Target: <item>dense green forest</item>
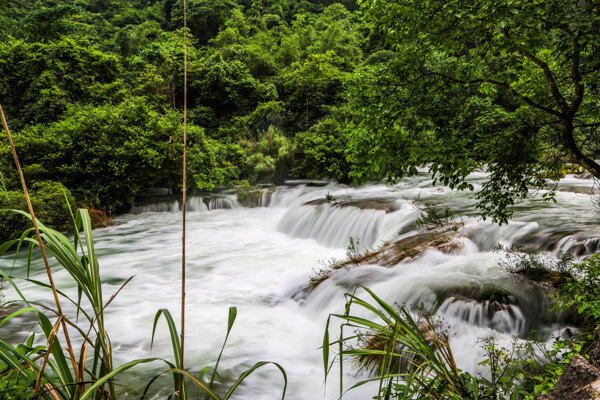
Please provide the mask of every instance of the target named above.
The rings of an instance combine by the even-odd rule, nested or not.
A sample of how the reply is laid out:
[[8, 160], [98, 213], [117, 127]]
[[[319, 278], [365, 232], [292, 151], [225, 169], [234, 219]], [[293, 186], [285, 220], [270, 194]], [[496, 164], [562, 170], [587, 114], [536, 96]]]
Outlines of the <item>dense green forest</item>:
[[[350, 185], [376, 181], [394, 182], [428, 168], [433, 182], [453, 189], [477, 191], [468, 201], [493, 222], [507, 223], [519, 201], [540, 192], [542, 200], [556, 200], [559, 180], [574, 171], [591, 183], [577, 188], [595, 193], [600, 173], [600, 10], [598, 0], [480, 0], [187, 0], [187, 175], [192, 193], [232, 188], [263, 196], [259, 186], [279, 185], [290, 179], [328, 179]], [[169, 188], [175, 197], [182, 194], [184, 95], [184, 0], [0, 0], [0, 101], [8, 121], [41, 226], [39, 242], [33, 239], [27, 213], [6, 212], [26, 207], [10, 144], [0, 140], [0, 241], [24, 236], [0, 246], [1, 256], [15, 244], [31, 249], [42, 241], [77, 285], [76, 309], [83, 298], [91, 304], [94, 313], [82, 315], [98, 335], [93, 341], [60, 311], [57, 290], [52, 283], [59, 318], [54, 325], [19, 292], [25, 307], [0, 322], [33, 311], [49, 345], [35, 346], [34, 336], [15, 348], [0, 338], [0, 389], [15, 399], [30, 398], [43, 384], [50, 388], [41, 397], [71, 399], [118, 398], [114, 377], [132, 367], [158, 359], [138, 359], [114, 368], [112, 344], [104, 327], [104, 307], [102, 288], [113, 281], [102, 281], [92, 236], [95, 215], [126, 213], [151, 188]], [[450, 268], [478, 284], [504, 273], [549, 294], [548, 310], [560, 314], [552, 324], [572, 318], [573, 332], [550, 343], [522, 335], [523, 345], [509, 351], [489, 337], [484, 344], [491, 380], [461, 371], [454, 360], [448, 337], [425, 313], [415, 322], [409, 310], [389, 304], [367, 289], [369, 301], [347, 293], [345, 313], [328, 316], [322, 347], [325, 376], [331, 371], [330, 346], [338, 346], [341, 377], [343, 355], [357, 356], [363, 366], [379, 365], [379, 398], [528, 399], [550, 391], [570, 362], [584, 353], [595, 358], [600, 371], [599, 245], [597, 231], [579, 231], [564, 216], [538, 232], [536, 219], [516, 222], [534, 230], [520, 237], [529, 249], [504, 248], [492, 225], [477, 228], [513, 263], [502, 271], [492, 268], [487, 278], [467, 264], [464, 271]], [[310, 291], [349, 264], [357, 266], [387, 249], [402, 253], [394, 265], [421, 257], [429, 249], [440, 249], [440, 257], [459, 257], [472, 238], [461, 231], [465, 223], [430, 197], [426, 203], [417, 198], [400, 198], [419, 215], [402, 226], [415, 234], [411, 249], [403, 242], [385, 243], [381, 250], [363, 249], [349, 236], [348, 261], [332, 260], [309, 285]], [[184, 348], [169, 310], [161, 308], [155, 316], [151, 339], [162, 316], [169, 326], [175, 361], [165, 373], [175, 376], [172, 397], [189, 398], [182, 380]], [[460, 281], [445, 294], [499, 307], [521, 301], [499, 287], [464, 295]], [[93, 371], [86, 370], [86, 346], [77, 358], [69, 342], [66, 348], [52, 344], [60, 323], [66, 334], [68, 322], [93, 348]], [[334, 194], [324, 193], [301, 206], [356, 206], [354, 212], [395, 212], [390, 204], [336, 203]], [[391, 372], [398, 340], [412, 355], [404, 384]], [[220, 353], [215, 364], [187, 377], [211, 398]], [[362, 336], [343, 337], [343, 326], [370, 331], [366, 349], [343, 348], [345, 342]], [[353, 304], [376, 314], [382, 325], [349, 313]], [[332, 342], [328, 334], [331, 317], [342, 319], [340, 338]], [[260, 362], [241, 375], [224, 395], [226, 400], [252, 371], [269, 363]], [[225, 342], [236, 318], [237, 308], [230, 308]], [[74, 244], [63, 233], [75, 223]], [[553, 263], [538, 255], [537, 250], [552, 252]], [[472, 243], [479, 253], [492, 254], [487, 247]], [[288, 380], [282, 366], [274, 364], [284, 376], [284, 398]], [[13, 286], [12, 278], [2, 272], [0, 278]], [[29, 253], [27, 269], [38, 260]], [[576, 243], [563, 253], [559, 244]], [[48, 359], [53, 373], [43, 374]], [[349, 200], [348, 186], [338, 185]], [[182, 267], [185, 273], [185, 232]], [[428, 185], [429, 177], [415, 185]]]
[[[183, 94], [182, 2], [171, 0], [149, 1], [1, 1], [0, 6], [0, 95], [28, 179], [34, 182], [57, 181], [67, 187], [79, 203], [115, 212], [126, 212], [143, 187], [180, 188]], [[349, 167], [344, 156], [348, 77], [362, 64], [378, 57], [380, 42], [372, 27], [357, 15], [355, 1], [268, 0], [264, 1], [196, 0], [189, 2], [189, 153], [190, 187], [205, 190], [246, 180], [252, 183], [280, 183], [287, 177], [330, 178], [348, 180]], [[17, 188], [18, 182], [7, 143], [0, 148], [0, 167], [9, 189]]]
[[[300, 0], [194, 0], [189, 2], [189, 180], [190, 187], [205, 191], [242, 182], [280, 184], [287, 178], [328, 178], [347, 183], [415, 174], [418, 166], [428, 165], [436, 181], [461, 190], [473, 188], [464, 180], [472, 172], [486, 167], [491, 177], [478, 195], [480, 211], [500, 222], [506, 222], [517, 199], [527, 196], [531, 188], [551, 189], [546, 198], [553, 198], [552, 185], [564, 172], [564, 163], [575, 163], [599, 178], [598, 151], [600, 54], [598, 9], [593, 3], [580, 5], [557, 1], [552, 7], [542, 7], [536, 2], [485, 2], [477, 6], [460, 2], [407, 2]], [[78, 203], [112, 212], [126, 212], [144, 187], [162, 187], [180, 190], [183, 94], [183, 2], [174, 0], [146, 1], [4, 1], [0, 2], [0, 94], [28, 180], [56, 188], [52, 181], [65, 185]], [[18, 186], [7, 144], [0, 146], [0, 168], [9, 191]]]

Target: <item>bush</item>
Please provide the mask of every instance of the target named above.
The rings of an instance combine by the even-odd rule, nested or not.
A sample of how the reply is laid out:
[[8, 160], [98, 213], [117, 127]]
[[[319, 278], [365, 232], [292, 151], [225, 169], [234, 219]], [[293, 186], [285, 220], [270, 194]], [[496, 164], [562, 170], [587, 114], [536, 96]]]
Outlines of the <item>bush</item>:
[[[47, 226], [60, 231], [68, 230], [72, 225], [72, 218], [69, 209], [69, 203], [73, 208], [75, 203], [69, 190], [59, 183], [51, 181], [42, 181], [32, 185], [30, 192], [31, 201], [37, 218]], [[18, 210], [27, 211], [27, 205], [25, 196], [22, 192], [14, 191], [6, 191], [0, 194], [0, 207], [3, 211], [0, 214], [0, 242], [18, 238], [24, 231], [32, 226], [30, 220], [25, 217], [10, 210]]]
[[600, 323], [600, 255], [594, 254], [590, 258], [579, 263], [574, 263], [569, 270], [564, 282], [555, 296], [557, 301], [556, 309], [568, 309], [574, 311], [584, 324], [584, 328], [591, 336], [595, 326]]
[[313, 179], [330, 178], [336, 179], [343, 182], [349, 182], [348, 174], [350, 169], [350, 165], [346, 158], [344, 153], [347, 145], [347, 137], [343, 131], [343, 127], [337, 119], [332, 117], [327, 117], [307, 131], [297, 133], [295, 137], [296, 144], [298, 148], [298, 158], [294, 172], [299, 176]]
[[251, 140], [245, 140], [241, 142], [242, 148], [247, 156], [246, 167], [251, 181], [256, 182], [268, 182], [278, 184], [282, 184], [287, 176], [294, 160], [295, 147], [291, 140], [285, 136], [278, 130], [274, 128], [270, 128], [259, 141]]

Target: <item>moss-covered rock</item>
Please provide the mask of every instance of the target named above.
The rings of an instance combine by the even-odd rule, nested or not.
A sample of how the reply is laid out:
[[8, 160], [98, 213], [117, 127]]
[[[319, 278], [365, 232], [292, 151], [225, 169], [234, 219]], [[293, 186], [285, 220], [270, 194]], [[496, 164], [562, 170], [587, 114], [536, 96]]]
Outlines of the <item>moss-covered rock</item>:
[[[48, 181], [34, 183], [29, 191], [33, 208], [37, 219], [47, 226], [60, 231], [72, 230], [73, 221], [68, 207], [75, 209], [75, 202], [68, 189], [58, 182]], [[17, 191], [6, 191], [0, 194], [0, 229], [0, 242], [18, 238], [27, 229], [32, 227], [31, 223], [26, 217], [11, 210], [20, 210], [28, 212], [27, 202], [24, 193]]]

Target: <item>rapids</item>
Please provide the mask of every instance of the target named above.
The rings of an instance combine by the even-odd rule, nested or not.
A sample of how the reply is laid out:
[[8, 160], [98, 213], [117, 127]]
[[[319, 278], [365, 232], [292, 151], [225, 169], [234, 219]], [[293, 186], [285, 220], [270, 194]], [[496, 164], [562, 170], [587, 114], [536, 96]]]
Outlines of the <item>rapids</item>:
[[[324, 391], [321, 343], [328, 314], [344, 311], [344, 293], [365, 284], [388, 302], [432, 309], [451, 328], [451, 343], [461, 368], [475, 373], [484, 371], [477, 365], [484, 357], [480, 339], [494, 336], [502, 345], [509, 345], [514, 335], [523, 339], [532, 328], [550, 337], [566, 329], [558, 317], [548, 311], [550, 306], [543, 293], [534, 293], [521, 281], [504, 271], [497, 263], [505, 254], [493, 251], [497, 245], [519, 245], [551, 252], [571, 250], [581, 256], [596, 251], [600, 242], [600, 216], [586, 193], [592, 190], [593, 182], [569, 176], [558, 185], [557, 204], [543, 202], [538, 198], [518, 203], [513, 221], [500, 227], [477, 217], [473, 193], [432, 186], [430, 178], [425, 173], [405, 179], [394, 185], [376, 184], [353, 188], [337, 184], [316, 187], [298, 181], [265, 195], [261, 207], [247, 208], [239, 205], [232, 194], [193, 197], [188, 204], [186, 359], [187, 368], [196, 373], [205, 365], [213, 364], [224, 338], [229, 306], [237, 306], [238, 315], [220, 367], [229, 380], [256, 362], [264, 360], [279, 362], [289, 375], [288, 400], [337, 399], [338, 393], [335, 376]], [[180, 201], [169, 199], [133, 207], [129, 214], [117, 217], [115, 226], [94, 231], [107, 300], [133, 274], [134, 278], [106, 310], [106, 325], [113, 343], [116, 364], [151, 355], [172, 359], [166, 324], [160, 322], [153, 350], [150, 346], [153, 318], [159, 308], [168, 308], [175, 317], [179, 312], [181, 224]], [[413, 224], [421, 212], [411, 201], [417, 197], [427, 203], [450, 207], [464, 216], [462, 249], [450, 255], [429, 248], [421, 257], [387, 268], [371, 265], [335, 273], [300, 301], [292, 295], [307, 284], [312, 276], [332, 259], [343, 259], [351, 237], [358, 250], [374, 248], [414, 229]], [[268, 367], [251, 376], [238, 392], [237, 399], [272, 399], [280, 396], [282, 377], [274, 368]], [[28, 319], [21, 319], [9, 328], [3, 327], [3, 339], [21, 340], [32, 328]], [[22, 284], [22, 291], [31, 300], [51, 302], [50, 293], [31, 284]], [[55, 278], [60, 289], [75, 295], [75, 285], [65, 273], [55, 268]], [[348, 393], [347, 399], [365, 399], [376, 393], [367, 386]], [[346, 365], [346, 386], [361, 378]], [[24, 260], [17, 260], [12, 273], [24, 276]], [[477, 189], [486, 175], [474, 174], [470, 179]], [[36, 279], [45, 280], [41, 264], [31, 272]], [[12, 259], [2, 260], [4, 270], [12, 269]], [[16, 300], [16, 293], [6, 289], [6, 300]], [[502, 294], [490, 299], [490, 291]]]

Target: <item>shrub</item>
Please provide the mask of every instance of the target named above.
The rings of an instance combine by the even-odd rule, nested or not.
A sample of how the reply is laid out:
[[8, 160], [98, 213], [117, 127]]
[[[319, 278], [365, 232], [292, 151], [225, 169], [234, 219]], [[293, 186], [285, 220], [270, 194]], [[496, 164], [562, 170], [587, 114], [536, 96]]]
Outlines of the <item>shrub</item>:
[[[37, 212], [36, 217], [47, 226], [60, 231], [68, 230], [72, 225], [72, 218], [69, 208], [69, 204], [73, 207], [75, 203], [69, 190], [59, 183], [51, 181], [42, 181], [33, 184], [30, 191], [30, 195], [33, 207]], [[14, 191], [4, 191], [0, 196], [0, 209], [4, 210], [0, 215], [0, 242], [2, 242], [19, 237], [23, 231], [31, 227], [31, 223], [28, 219], [21, 215], [7, 210], [27, 210], [27, 205], [25, 197], [22, 192]]]

